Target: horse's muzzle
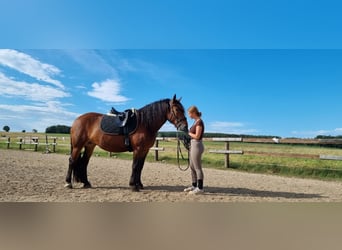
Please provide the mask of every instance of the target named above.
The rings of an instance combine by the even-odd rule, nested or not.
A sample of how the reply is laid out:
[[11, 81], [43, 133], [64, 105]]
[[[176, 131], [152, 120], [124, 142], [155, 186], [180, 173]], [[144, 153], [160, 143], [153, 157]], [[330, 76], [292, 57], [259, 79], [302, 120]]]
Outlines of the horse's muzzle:
[[178, 131], [181, 131], [187, 133], [188, 132], [188, 128], [187, 124], [182, 124], [178, 127]]

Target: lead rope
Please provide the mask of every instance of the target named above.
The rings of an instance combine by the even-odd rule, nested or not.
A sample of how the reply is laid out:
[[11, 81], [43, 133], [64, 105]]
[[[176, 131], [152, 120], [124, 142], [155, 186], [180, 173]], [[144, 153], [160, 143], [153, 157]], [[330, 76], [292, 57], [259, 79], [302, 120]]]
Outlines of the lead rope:
[[[181, 171], [185, 171], [189, 168], [190, 164], [189, 157], [189, 150], [188, 153], [188, 158], [186, 159], [184, 158], [181, 148], [180, 139], [178, 135], [178, 130], [177, 133], [177, 159], [178, 167]], [[179, 156], [183, 157], [182, 158], [182, 160], [187, 160], [188, 163], [186, 167], [184, 168], [182, 168], [180, 162], [180, 158]]]

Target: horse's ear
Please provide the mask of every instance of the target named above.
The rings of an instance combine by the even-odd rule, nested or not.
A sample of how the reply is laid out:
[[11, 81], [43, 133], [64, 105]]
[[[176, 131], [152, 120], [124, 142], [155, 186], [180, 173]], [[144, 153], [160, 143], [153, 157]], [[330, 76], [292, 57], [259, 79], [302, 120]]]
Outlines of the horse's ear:
[[173, 99], [173, 101], [176, 101], [176, 94], [174, 94]]
[[176, 101], [180, 102], [182, 98], [182, 97], [177, 100], [176, 94], [174, 94], [173, 99], [172, 101], [175, 102]]

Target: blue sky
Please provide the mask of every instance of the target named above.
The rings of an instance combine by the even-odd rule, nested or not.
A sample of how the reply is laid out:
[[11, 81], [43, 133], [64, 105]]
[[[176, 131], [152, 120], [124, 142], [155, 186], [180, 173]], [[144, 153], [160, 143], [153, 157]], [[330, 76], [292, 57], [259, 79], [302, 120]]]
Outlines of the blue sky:
[[130, 49], [134, 48], [165, 49], [175, 48], [180, 49], [225, 48], [234, 49], [295, 49], [342, 48], [341, 19], [342, 2], [338, 0], [143, 0], [39, 0], [1, 0], [0, 17], [1, 43], [3, 48], [70, 48], [79, 49], [83, 48]]
[[[153, 101], [172, 97], [174, 93], [183, 98], [183, 106], [197, 105], [203, 113], [203, 118], [208, 132], [216, 132], [305, 137], [310, 137], [319, 134], [342, 134], [342, 119], [338, 114], [341, 109], [340, 96], [342, 92], [342, 50], [193, 50], [54, 50], [24, 50], [2, 49], [0, 53], [0, 121], [18, 132], [22, 129], [44, 131], [47, 126], [58, 124], [70, 125], [77, 115], [92, 111], [106, 113], [112, 105], [121, 110], [133, 107], [138, 108]], [[162, 130], [173, 130], [172, 125], [168, 124]]]
[[[340, 100], [342, 73], [342, 20], [340, 16], [341, 4], [337, 1], [267, 1], [151, 1], [78, 1], [2, 1], [0, 12], [0, 28], [2, 32], [0, 46], [0, 126], [8, 125], [15, 131], [38, 129], [43, 132], [47, 126], [58, 124], [70, 125], [77, 115], [91, 111], [106, 113], [112, 105], [120, 109], [141, 107], [153, 101], [170, 97], [175, 93], [183, 98], [184, 107], [196, 104], [203, 113], [207, 131], [264, 135], [276, 135], [284, 137], [313, 137], [319, 134], [342, 135], [342, 119], [339, 115], [341, 108]], [[174, 130], [168, 123], [162, 130]]]

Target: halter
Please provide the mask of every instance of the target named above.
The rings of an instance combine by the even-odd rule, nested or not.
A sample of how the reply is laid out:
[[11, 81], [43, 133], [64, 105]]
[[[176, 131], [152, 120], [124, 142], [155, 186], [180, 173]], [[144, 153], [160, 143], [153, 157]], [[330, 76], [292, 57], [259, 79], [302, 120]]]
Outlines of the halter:
[[[175, 125], [177, 129], [177, 159], [178, 167], [181, 171], [185, 171], [189, 168], [190, 164], [189, 153], [189, 149], [188, 152], [188, 159], [184, 159], [186, 158], [184, 157], [181, 149], [181, 140], [185, 147], [186, 143], [185, 138], [180, 138], [179, 133], [179, 129], [182, 125], [182, 122], [187, 120], [186, 119], [185, 117], [180, 119], [177, 117], [172, 107], [173, 107], [173, 103], [172, 105], [170, 101], [169, 104], [169, 105], [171, 116], [168, 120], [172, 123], [173, 123], [172, 121], [173, 119], [176, 123]], [[180, 160], [180, 156], [181, 156], [183, 160], [187, 160], [187, 166], [183, 168], [181, 167]]]
[[178, 118], [172, 108], [173, 105], [172, 105], [169, 103], [171, 114], [170, 120], [169, 118], [168, 120], [172, 123], [173, 123], [172, 120], [175, 120], [176, 122], [175, 127], [176, 125], [177, 130], [177, 132], [182, 125], [182, 122], [186, 120], [186, 118], [185, 117], [180, 119]]

